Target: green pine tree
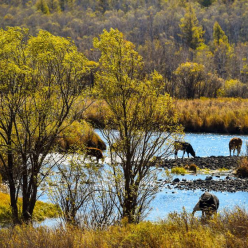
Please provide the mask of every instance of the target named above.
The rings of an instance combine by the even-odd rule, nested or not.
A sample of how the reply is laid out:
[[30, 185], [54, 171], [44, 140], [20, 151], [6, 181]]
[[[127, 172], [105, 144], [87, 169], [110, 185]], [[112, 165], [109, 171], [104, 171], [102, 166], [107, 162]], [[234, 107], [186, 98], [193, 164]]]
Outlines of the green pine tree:
[[201, 45], [204, 41], [203, 36], [204, 32], [202, 28], [202, 26], [200, 26], [197, 18], [195, 12], [194, 8], [193, 8], [190, 3], [186, 9], [186, 12], [184, 17], [181, 20], [180, 28], [182, 33], [181, 36], [187, 46], [193, 49], [195, 49]]
[[225, 33], [222, 29], [218, 22], [216, 21], [213, 27], [213, 34], [214, 44], [216, 45], [220, 45], [221, 42], [222, 44], [222, 42], [227, 44], [228, 42], [228, 38], [225, 34]]
[[46, 0], [39, 0], [36, 4], [37, 11], [38, 10], [40, 11], [44, 14], [48, 14], [50, 13], [49, 8], [47, 4]]

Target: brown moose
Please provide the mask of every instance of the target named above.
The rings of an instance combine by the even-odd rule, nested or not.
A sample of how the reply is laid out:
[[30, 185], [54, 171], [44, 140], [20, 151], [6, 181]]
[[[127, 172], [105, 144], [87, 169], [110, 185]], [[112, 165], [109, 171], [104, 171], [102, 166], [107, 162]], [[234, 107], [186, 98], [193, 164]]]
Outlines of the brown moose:
[[202, 194], [198, 202], [195, 206], [192, 213], [194, 215], [195, 212], [198, 211], [202, 211], [202, 217], [206, 217], [207, 218], [211, 217], [212, 214], [217, 213], [217, 211], [219, 207], [219, 199], [215, 195], [208, 192], [204, 192], [206, 193]]
[[183, 151], [183, 154], [182, 159], [184, 156], [185, 152], [187, 152], [188, 158], [190, 153], [193, 157], [197, 156], [195, 154], [195, 152], [192, 146], [190, 146], [192, 145], [186, 142], [175, 141], [174, 144], [175, 158], [177, 158], [178, 151], [181, 150]]
[[89, 156], [96, 157], [97, 161], [98, 164], [100, 158], [101, 159], [103, 160], [104, 157], [101, 150], [97, 148], [89, 147], [88, 146], [85, 150], [85, 156]]
[[242, 140], [239, 138], [235, 137], [231, 139], [229, 143], [229, 147], [230, 155], [231, 157], [231, 152], [233, 149], [233, 157], [234, 155], [235, 150], [237, 150], [237, 156], [239, 156], [241, 150], [242, 144]]

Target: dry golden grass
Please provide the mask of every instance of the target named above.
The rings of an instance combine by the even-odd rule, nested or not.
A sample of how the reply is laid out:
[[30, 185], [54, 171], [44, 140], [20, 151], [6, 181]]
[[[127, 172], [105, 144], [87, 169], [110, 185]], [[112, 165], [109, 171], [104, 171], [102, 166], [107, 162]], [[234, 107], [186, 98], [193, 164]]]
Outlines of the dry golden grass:
[[155, 223], [147, 222], [143, 222], [139, 224], [128, 224], [125, 220], [119, 225], [109, 227], [107, 230], [83, 230], [73, 227], [65, 227], [61, 226], [51, 229], [43, 227], [35, 228], [28, 226], [18, 226], [12, 229], [0, 229], [0, 247], [5, 248], [56, 248], [70, 248], [111, 248], [127, 248], [131, 247], [144, 248], [161, 248], [165, 247], [178, 248], [198, 247], [205, 248], [221, 248], [227, 247], [244, 248], [248, 246], [248, 214], [243, 210], [237, 208], [230, 212], [225, 212], [221, 215], [218, 215], [206, 223], [183, 211], [182, 213], [172, 213], [166, 220]]
[[[248, 99], [234, 98], [219, 98], [215, 99], [201, 98], [203, 99], [185, 100], [174, 100], [175, 104], [180, 116], [180, 123], [185, 127], [185, 131], [200, 132], [209, 132], [232, 133], [241, 133], [248, 134]], [[102, 101], [95, 102], [84, 114], [83, 117], [89, 121], [94, 124], [95, 123], [99, 126], [104, 126], [104, 119], [107, 115], [107, 105]], [[104, 111], [99, 112], [99, 107], [100, 103], [103, 107]]]
[[208, 99], [204, 99], [184, 100], [176, 100], [175, 103], [178, 110], [180, 114], [180, 123], [184, 126], [186, 131], [207, 132], [237, 133], [248, 133], [248, 99], [232, 98], [228, 98]]

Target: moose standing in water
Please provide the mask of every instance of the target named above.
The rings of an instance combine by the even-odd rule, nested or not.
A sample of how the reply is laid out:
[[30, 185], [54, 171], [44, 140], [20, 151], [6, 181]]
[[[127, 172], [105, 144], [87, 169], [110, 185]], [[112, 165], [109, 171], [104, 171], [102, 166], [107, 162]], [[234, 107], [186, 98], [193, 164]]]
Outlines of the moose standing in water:
[[206, 193], [202, 194], [198, 202], [195, 206], [192, 213], [194, 215], [195, 212], [198, 211], [202, 211], [202, 217], [210, 218], [212, 214], [217, 213], [217, 211], [219, 207], [219, 200], [215, 195], [208, 192], [204, 192]]
[[190, 143], [184, 142], [176, 141], [174, 142], [175, 158], [177, 158], [178, 151], [181, 150], [183, 151], [183, 154], [182, 159], [184, 156], [185, 152], [187, 152], [188, 158], [190, 153], [194, 158], [195, 156], [195, 152]]
[[242, 144], [242, 140], [239, 138], [235, 137], [231, 139], [229, 143], [229, 147], [230, 155], [231, 157], [231, 152], [233, 149], [233, 156], [236, 149], [237, 151], [237, 156], [239, 156], [241, 150]]

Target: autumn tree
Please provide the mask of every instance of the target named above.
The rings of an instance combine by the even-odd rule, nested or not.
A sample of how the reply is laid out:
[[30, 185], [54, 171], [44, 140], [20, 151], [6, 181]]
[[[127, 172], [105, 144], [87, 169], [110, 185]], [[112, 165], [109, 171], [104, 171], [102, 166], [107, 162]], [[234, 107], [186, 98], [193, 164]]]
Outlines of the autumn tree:
[[205, 73], [204, 69], [204, 65], [190, 62], [188, 62], [181, 64], [175, 71], [175, 75], [177, 75], [177, 77], [181, 86], [185, 93], [185, 97], [189, 99], [193, 99], [194, 98], [199, 97], [199, 92], [201, 88], [201, 84], [204, 78]]
[[[0, 155], [0, 159], [2, 172], [6, 177], [10, 192], [12, 214], [14, 223], [20, 223], [22, 219], [26, 222], [31, 219], [38, 195], [38, 188], [51, 169], [52, 168], [44, 165], [54, 165], [56, 159], [50, 154], [54, 146], [54, 141], [66, 124], [70, 125], [78, 114], [73, 110], [76, 103], [79, 103], [83, 108], [83, 102], [76, 102], [83, 87], [82, 77], [86, 72], [87, 60], [77, 49], [71, 41], [63, 38], [54, 36], [45, 31], [40, 31], [36, 37], [30, 36], [27, 29], [14, 28], [10, 28], [6, 31], [0, 29], [0, 62], [1, 66], [0, 77], [0, 83], [1, 87], [0, 94], [0, 140], [1, 144]], [[17, 199], [21, 192], [23, 200], [22, 208], [18, 210], [17, 203]], [[17, 212], [22, 212], [21, 219]]]
[[109, 166], [115, 193], [118, 199], [118, 212], [122, 218], [126, 217], [129, 222], [138, 222], [143, 218], [145, 213], [149, 208], [149, 204], [159, 189], [154, 183], [157, 176], [157, 170], [151, 166], [151, 162], [154, 156], [163, 157], [168, 156], [170, 145], [173, 139], [180, 131], [176, 112], [173, 106], [172, 99], [167, 95], [163, 94], [164, 85], [162, 77], [156, 71], [150, 75], [145, 76], [140, 73], [143, 67], [143, 62], [142, 58], [135, 50], [134, 44], [124, 39], [123, 34], [117, 30], [111, 29], [108, 33], [106, 30], [100, 35], [100, 39], [94, 38], [94, 46], [101, 51], [101, 56], [99, 62], [99, 71], [96, 76], [96, 85], [100, 98], [105, 100], [110, 110], [109, 114], [106, 118], [105, 128], [103, 133], [110, 147], [110, 158]]
[[186, 12], [184, 16], [181, 20], [180, 28], [182, 33], [181, 36], [187, 46], [193, 49], [195, 49], [200, 46], [201, 43], [203, 43], [203, 36], [204, 32], [202, 28], [202, 26], [200, 26], [198, 20], [196, 16], [195, 11], [191, 4], [190, 3], [186, 9]]

